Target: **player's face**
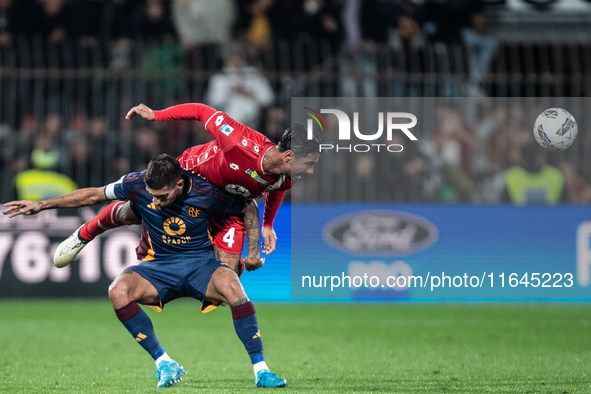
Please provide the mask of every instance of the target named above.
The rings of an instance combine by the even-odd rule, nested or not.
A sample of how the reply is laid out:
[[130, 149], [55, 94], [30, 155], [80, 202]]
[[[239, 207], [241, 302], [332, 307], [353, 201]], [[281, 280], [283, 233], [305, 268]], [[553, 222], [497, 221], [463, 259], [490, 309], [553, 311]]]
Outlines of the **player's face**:
[[299, 158], [294, 156], [294, 159], [291, 161], [289, 178], [293, 181], [297, 181], [302, 176], [306, 174], [311, 175], [314, 171], [314, 165], [318, 162], [320, 154], [318, 153], [311, 153], [306, 156]]
[[146, 190], [153, 198], [153, 202], [155, 206], [162, 207], [166, 207], [171, 205], [174, 201], [182, 192], [184, 184], [184, 180], [181, 178], [178, 182], [174, 183], [163, 188], [158, 190], [152, 189], [146, 186]]

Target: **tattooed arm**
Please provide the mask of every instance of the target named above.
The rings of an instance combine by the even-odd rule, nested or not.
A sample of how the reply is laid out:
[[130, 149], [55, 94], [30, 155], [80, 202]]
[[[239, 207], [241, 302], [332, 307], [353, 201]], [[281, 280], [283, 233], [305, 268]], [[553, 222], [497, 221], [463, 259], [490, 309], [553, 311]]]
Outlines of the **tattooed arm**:
[[260, 259], [259, 239], [260, 241], [260, 220], [258, 207], [256, 201], [250, 200], [247, 204], [244, 213], [244, 218], [248, 247], [248, 256], [244, 259], [245, 267], [248, 271], [252, 271], [261, 267], [264, 263], [264, 258]]
[[86, 206], [95, 205], [108, 200], [104, 192], [105, 187], [87, 188], [77, 190], [62, 196], [38, 202], [22, 200], [9, 202], [3, 205], [7, 208], [2, 211], [4, 215], [9, 215], [9, 218], [19, 215], [34, 215], [43, 210], [61, 208], [76, 208]]

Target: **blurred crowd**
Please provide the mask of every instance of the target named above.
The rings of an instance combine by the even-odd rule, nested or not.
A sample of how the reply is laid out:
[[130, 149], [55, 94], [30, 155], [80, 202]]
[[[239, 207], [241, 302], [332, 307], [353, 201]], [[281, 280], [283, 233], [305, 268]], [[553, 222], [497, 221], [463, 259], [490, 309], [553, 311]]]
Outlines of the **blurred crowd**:
[[[490, 104], [486, 79], [498, 51], [498, 43], [490, 33], [482, 0], [0, 0], [0, 67], [4, 69], [64, 69], [58, 78], [17, 79], [13, 90], [9, 73], [0, 76], [0, 138], [1, 181], [4, 198], [47, 198], [80, 187], [103, 185], [130, 171], [142, 170], [150, 159], [163, 151], [177, 156], [186, 148], [212, 139], [198, 122], [129, 123], [122, 119], [127, 110], [141, 101], [156, 109], [191, 100], [207, 103], [277, 141], [289, 122], [289, 98], [296, 96], [426, 96], [428, 91], [414, 91], [409, 76], [426, 71], [427, 61], [412, 62], [411, 52], [424, 47], [445, 61], [435, 62], [439, 72], [449, 75], [431, 95], [480, 97], [483, 109], [481, 115], [468, 120], [452, 102], [438, 107], [433, 125], [417, 144], [407, 145], [403, 153], [378, 156], [369, 154], [353, 158], [335, 154], [321, 166], [330, 166], [330, 178], [348, 177], [359, 189], [340, 191], [346, 199], [499, 203], [504, 202], [588, 202], [591, 198], [591, 188], [583, 173], [564, 155], [548, 155], [532, 146], [531, 125], [539, 110]], [[299, 200], [339, 200], [338, 194], [320, 192], [327, 176], [314, 176], [292, 193]], [[386, 176], [372, 177], [385, 165], [397, 169]], [[91, 73], [98, 68], [114, 73], [108, 80]], [[383, 83], [377, 76], [406, 75]], [[532, 190], [521, 187], [538, 174]], [[309, 84], [321, 72], [326, 83]], [[461, 48], [460, 61], [456, 61], [458, 53], [449, 48]], [[88, 74], [75, 74], [80, 69], [91, 70]], [[141, 74], [123, 74], [131, 70]]]
[[[317, 69], [344, 71], [354, 69], [362, 73], [385, 69], [391, 66], [375, 59], [375, 53], [385, 44], [407, 51], [421, 43], [460, 44], [468, 50], [466, 61], [475, 90], [484, 79], [497, 50], [497, 45], [488, 28], [482, 0], [215, 0], [0, 0], [0, 47], [24, 45], [31, 38], [51, 46], [66, 45], [79, 51], [90, 50], [88, 57], [100, 57], [103, 66], [119, 69], [138, 67], [164, 71], [184, 70], [217, 71], [224, 67], [224, 47], [239, 41], [247, 50], [247, 59], [262, 70], [311, 72]], [[65, 56], [66, 48], [51, 60], [51, 49], [28, 60], [25, 55], [3, 60], [4, 64], [35, 67], [39, 61], [50, 67], [86, 67], [89, 61], [82, 56]], [[142, 56], [138, 61], [130, 54], [138, 46], [142, 46]], [[402, 65], [402, 71], [412, 72], [416, 65]]]

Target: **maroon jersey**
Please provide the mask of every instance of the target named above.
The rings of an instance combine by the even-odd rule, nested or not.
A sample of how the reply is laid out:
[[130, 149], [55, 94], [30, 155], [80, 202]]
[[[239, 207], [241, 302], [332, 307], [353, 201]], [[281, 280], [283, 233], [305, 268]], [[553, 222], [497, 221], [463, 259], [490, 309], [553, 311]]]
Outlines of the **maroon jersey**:
[[292, 187], [291, 181], [284, 175], [276, 175], [266, 174], [262, 167], [263, 156], [269, 149], [275, 146], [269, 139], [260, 133], [234, 120], [224, 113], [206, 105], [197, 103], [177, 105], [160, 111], [154, 111], [156, 121], [181, 120], [200, 120], [208, 131], [215, 139], [207, 144], [192, 147], [186, 150], [178, 159], [182, 166], [202, 175], [211, 183], [233, 194], [240, 194], [247, 198], [254, 199], [259, 197], [266, 193], [266, 200], [263, 226], [272, 226], [273, 222], [286, 190]]

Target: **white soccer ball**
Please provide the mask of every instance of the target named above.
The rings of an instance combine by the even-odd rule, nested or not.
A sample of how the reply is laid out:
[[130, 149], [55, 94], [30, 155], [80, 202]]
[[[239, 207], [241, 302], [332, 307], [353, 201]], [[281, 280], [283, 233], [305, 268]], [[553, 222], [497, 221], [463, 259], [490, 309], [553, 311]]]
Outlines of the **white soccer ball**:
[[561, 151], [566, 149], [573, 144], [578, 134], [578, 127], [574, 117], [567, 111], [561, 108], [550, 108], [541, 113], [536, 119], [533, 130], [534, 137], [538, 144], [549, 151]]

